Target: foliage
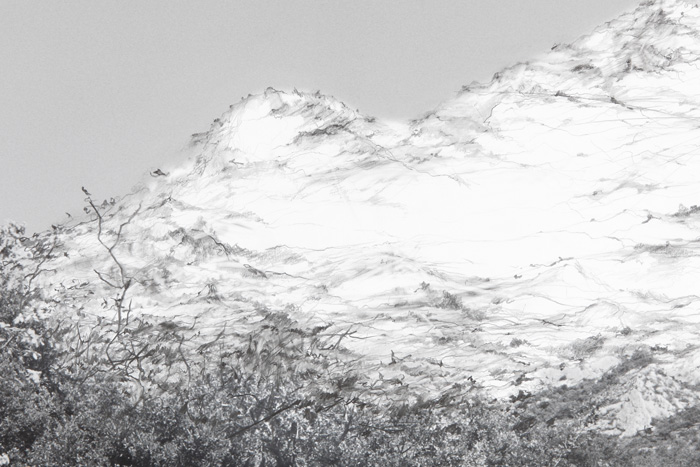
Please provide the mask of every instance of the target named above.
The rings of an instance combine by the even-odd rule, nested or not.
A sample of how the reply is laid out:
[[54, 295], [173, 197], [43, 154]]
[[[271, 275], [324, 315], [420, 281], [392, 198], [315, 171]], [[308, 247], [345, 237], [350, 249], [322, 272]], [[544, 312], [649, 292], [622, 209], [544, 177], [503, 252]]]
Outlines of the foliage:
[[[656, 421], [653, 430], [628, 439], [609, 436], [590, 430], [604, 391], [627, 373], [652, 363], [651, 353], [640, 352], [599, 379], [570, 387], [562, 386], [533, 395], [523, 391], [509, 402], [487, 401], [458, 386], [446, 388], [439, 398], [428, 400], [417, 397], [410, 403], [385, 402], [398, 399], [368, 390], [362, 377], [336, 344], [342, 336], [328, 332], [328, 326], [304, 330], [283, 311], [260, 310], [261, 324], [240, 346], [227, 345], [219, 338], [184, 352], [182, 348], [193, 339], [186, 329], [130, 319], [127, 298], [129, 271], [120, 269], [118, 278], [101, 275], [115, 286], [114, 307], [120, 307], [117, 320], [96, 325], [85, 335], [70, 325], [52, 329], [43, 315], [50, 305], [32, 285], [58, 243], [54, 236], [26, 238], [22, 229], [12, 226], [0, 232], [0, 439], [0, 461], [8, 457], [12, 465], [237, 466], [387, 465], [392, 466], [460, 465], [471, 466], [569, 466], [694, 465], [700, 463], [700, 408], [693, 407], [668, 420]], [[596, 351], [599, 341], [582, 341], [579, 352]], [[443, 292], [445, 307], [457, 307], [458, 298]]]

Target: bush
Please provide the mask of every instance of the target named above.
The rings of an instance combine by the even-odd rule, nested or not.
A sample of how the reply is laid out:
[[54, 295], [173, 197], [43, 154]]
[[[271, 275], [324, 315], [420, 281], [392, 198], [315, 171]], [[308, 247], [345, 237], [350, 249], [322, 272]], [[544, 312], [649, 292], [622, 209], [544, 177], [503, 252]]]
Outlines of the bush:
[[[259, 310], [264, 319], [247, 341], [237, 346], [215, 342], [199, 347], [196, 356], [179, 350], [187, 336], [177, 329], [161, 329], [143, 321], [122, 321], [94, 328], [79, 344], [91, 348], [91, 352], [76, 351], [73, 328], [49, 328], [40, 311], [48, 306], [31, 284], [57, 243], [51, 236], [26, 238], [22, 229], [13, 226], [0, 231], [0, 390], [0, 462], [8, 457], [12, 465], [227, 466], [298, 466], [341, 465], [427, 466], [431, 465], [508, 466], [696, 465], [700, 463], [700, 408], [695, 407], [667, 420], [657, 421], [653, 431], [623, 440], [587, 430], [595, 420], [595, 408], [605, 390], [628, 372], [652, 363], [651, 353], [639, 352], [598, 380], [531, 394], [523, 392], [508, 402], [486, 401], [455, 385], [434, 400], [408, 397], [407, 389], [399, 387], [396, 394], [369, 390], [337, 345], [340, 335], [326, 333], [328, 326], [306, 330], [284, 313]], [[595, 351], [602, 343], [598, 338], [584, 341], [573, 350], [584, 353]], [[459, 307], [458, 298], [443, 292], [444, 307]], [[139, 370], [139, 386], [128, 377]], [[167, 366], [167, 372], [154, 371]]]

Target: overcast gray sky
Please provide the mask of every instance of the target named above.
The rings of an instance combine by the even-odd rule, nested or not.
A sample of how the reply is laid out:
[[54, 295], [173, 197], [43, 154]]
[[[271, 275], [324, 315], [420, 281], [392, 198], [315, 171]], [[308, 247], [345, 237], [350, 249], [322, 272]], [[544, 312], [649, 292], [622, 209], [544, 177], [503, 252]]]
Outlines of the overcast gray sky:
[[66, 219], [65, 211], [78, 214], [84, 205], [83, 184], [98, 200], [127, 193], [146, 171], [181, 161], [190, 134], [208, 129], [210, 122], [243, 96], [263, 91], [268, 85], [280, 89], [321, 90], [372, 116], [407, 120], [429, 110], [473, 80], [486, 81], [498, 70], [546, 51], [556, 42], [568, 42], [637, 5], [635, 0], [351, 0], [326, 0], [136, 1], [68, 0], [62, 1], [0, 0], [0, 223], [12, 220], [24, 223], [30, 231], [47, 229], [51, 223]]

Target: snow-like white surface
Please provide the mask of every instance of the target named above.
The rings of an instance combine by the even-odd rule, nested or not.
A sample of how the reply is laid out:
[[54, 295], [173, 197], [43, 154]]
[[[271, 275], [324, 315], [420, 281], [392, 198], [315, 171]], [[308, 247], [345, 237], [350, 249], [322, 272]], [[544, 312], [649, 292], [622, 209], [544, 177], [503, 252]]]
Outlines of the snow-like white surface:
[[[435, 393], [454, 383], [474, 384], [499, 396], [597, 377], [640, 348], [661, 349], [670, 357], [629, 378], [618, 402], [606, 408], [611, 428], [629, 434], [697, 400], [690, 386], [698, 383], [700, 328], [700, 211], [691, 207], [700, 204], [700, 8], [677, 0], [650, 1], [567, 46], [560, 45], [538, 59], [502, 71], [489, 84], [473, 84], [420, 119], [409, 123], [374, 122], [327, 96], [273, 91], [244, 99], [215, 121], [208, 133], [197, 135], [197, 157], [150, 182], [105, 211], [108, 229], [115, 229], [141, 206], [115, 251], [138, 284], [129, 291], [136, 314], [187, 324], [195, 320], [203, 335], [217, 335], [225, 326], [240, 335], [255, 324], [255, 309], [286, 310], [293, 319], [349, 332], [341, 345], [362, 358], [368, 378], [396, 378], [420, 391]], [[74, 279], [90, 282], [82, 304], [85, 316], [106, 314], [99, 298], [108, 292], [93, 270], [110, 271], [114, 265], [97, 242], [95, 221], [67, 225], [64, 242], [71, 255], [55, 261], [56, 274], [46, 277], [54, 290]], [[217, 300], [204, 300], [205, 290], [216, 290]]]

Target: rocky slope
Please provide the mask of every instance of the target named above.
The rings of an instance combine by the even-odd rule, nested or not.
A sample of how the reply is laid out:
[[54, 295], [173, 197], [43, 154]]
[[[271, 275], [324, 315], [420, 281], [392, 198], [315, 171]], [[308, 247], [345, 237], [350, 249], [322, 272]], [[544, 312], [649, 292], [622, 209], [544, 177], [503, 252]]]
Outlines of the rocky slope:
[[418, 394], [436, 395], [453, 386], [503, 397], [598, 377], [638, 352], [654, 354], [653, 364], [625, 374], [600, 402], [598, 427], [611, 433], [632, 434], [648, 426], [653, 417], [664, 417], [698, 403], [700, 376], [700, 298], [697, 291], [700, 268], [699, 100], [700, 8], [680, 1], [648, 1], [569, 45], [559, 45], [532, 61], [498, 72], [489, 84], [473, 83], [423, 117], [407, 123], [381, 122], [352, 110], [330, 96], [270, 90], [235, 104], [204, 132], [193, 136], [192, 160], [148, 180], [122, 199], [95, 205], [102, 218], [101, 228], [94, 212], [58, 227], [64, 254], [50, 264], [41, 279], [57, 301], [52, 315], [87, 324], [116, 318], [113, 298], [123, 292], [135, 316], [157, 329], [178, 329], [192, 337], [190, 351], [215, 339], [240, 341], [264, 323], [265, 312], [278, 311], [309, 328], [322, 329], [335, 346], [360, 366], [366, 387], [399, 385]]

